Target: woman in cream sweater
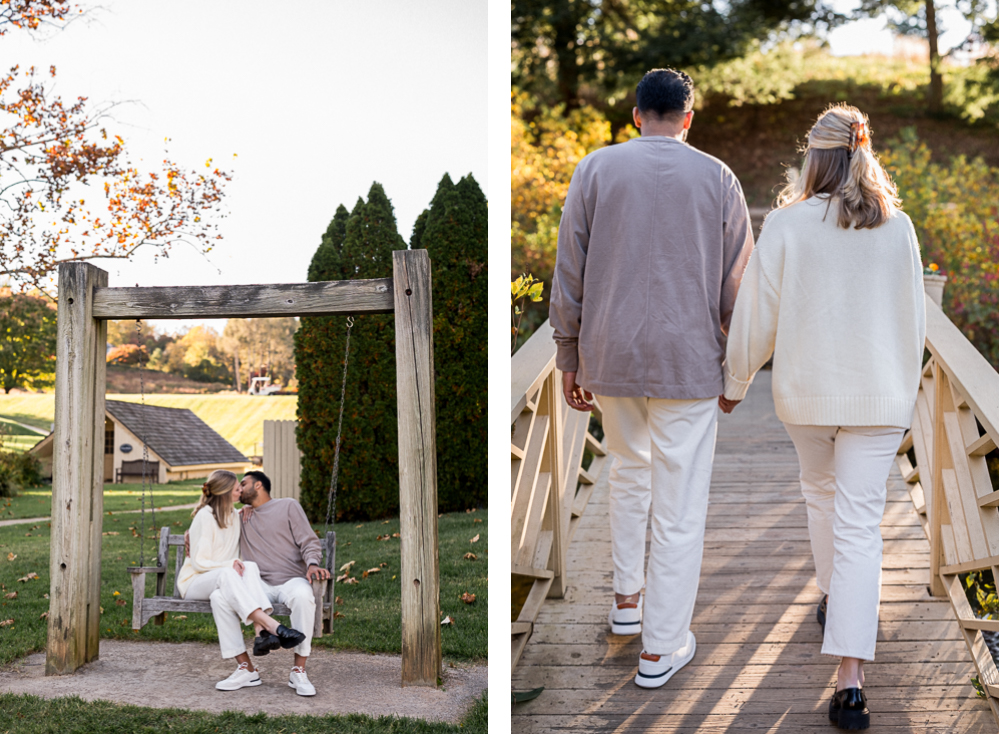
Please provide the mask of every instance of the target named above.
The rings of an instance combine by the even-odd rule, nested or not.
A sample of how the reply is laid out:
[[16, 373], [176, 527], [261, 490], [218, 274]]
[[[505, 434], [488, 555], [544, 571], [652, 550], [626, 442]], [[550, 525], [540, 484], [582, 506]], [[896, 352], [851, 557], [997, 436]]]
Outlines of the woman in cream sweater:
[[[218, 469], [210, 475], [202, 488], [203, 496], [193, 515], [194, 519], [189, 530], [190, 550], [178, 575], [176, 584], [182, 598], [196, 600], [213, 600], [213, 614], [217, 603], [225, 603], [235, 611], [245, 625], [253, 624], [257, 630], [266, 629], [282, 648], [292, 648], [306, 638], [300, 631], [283, 626], [269, 614], [273, 608], [262, 586], [259, 569], [255, 563], [240, 561], [240, 518], [233, 502], [238, 499], [238, 478], [234, 473]], [[237, 658], [238, 668], [230, 677], [215, 686], [221, 691], [262, 684], [259, 675], [248, 655], [242, 635], [233, 635], [232, 639], [223, 639], [220, 633], [220, 645], [223, 658]], [[266, 637], [264, 649], [255, 644], [254, 654], [266, 654], [277, 645], [265, 644], [273, 638]]]
[[920, 251], [912, 224], [901, 210], [894, 185], [872, 152], [866, 116], [854, 107], [836, 104], [821, 115], [810, 132], [801, 174], [779, 196], [777, 209], [769, 214], [742, 281], [728, 336], [724, 411], [743, 398], [756, 372], [773, 356], [773, 394], [777, 416], [783, 421], [797, 451], [818, 586], [825, 595], [816, 614], [824, 629], [823, 653], [841, 658], [836, 691], [830, 703], [829, 718], [843, 729], [864, 729], [869, 725], [862, 663], [873, 659], [877, 634], [881, 577], [882, 540], [879, 527], [885, 507], [887, 478], [905, 428], [910, 426], [919, 384], [925, 336], [925, 314]]

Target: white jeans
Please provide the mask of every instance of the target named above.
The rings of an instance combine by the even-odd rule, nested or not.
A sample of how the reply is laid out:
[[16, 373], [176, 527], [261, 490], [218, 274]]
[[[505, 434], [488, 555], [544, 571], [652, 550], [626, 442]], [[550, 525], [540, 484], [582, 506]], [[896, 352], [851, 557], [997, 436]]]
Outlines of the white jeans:
[[[718, 416], [718, 398], [694, 400], [600, 397], [604, 430], [612, 462], [609, 475], [610, 497], [610, 516], [615, 593], [631, 595], [645, 587], [642, 641], [646, 652], [659, 655], [675, 652], [686, 644], [698, 588]], [[647, 522], [652, 507], [652, 536], [647, 574], [643, 573]]]
[[[311, 583], [303, 577], [296, 577], [278, 586], [272, 586], [260, 580], [263, 595], [269, 604], [277, 602], [287, 605], [291, 611], [290, 626], [306, 635], [304, 641], [292, 649], [296, 654], [306, 657], [310, 654], [315, 612], [315, 598]], [[229, 595], [221, 588], [211, 594], [212, 609], [219, 635], [222, 658], [230, 658], [246, 651], [246, 647], [239, 624], [238, 607], [233, 604]], [[247, 567], [253, 564], [256, 570], [256, 564], [246, 563]], [[266, 611], [271, 612], [271, 606]]]
[[801, 488], [807, 504], [809, 533], [819, 589], [829, 596], [822, 654], [873, 661], [877, 637], [883, 548], [880, 526], [886, 504], [886, 482], [902, 438], [903, 429], [892, 427], [801, 426], [784, 424], [799, 457]]
[[[258, 566], [252, 562], [246, 562], [242, 577], [232, 566], [216, 569], [199, 574], [191, 581], [184, 598], [190, 600], [211, 600], [223, 658], [230, 658], [247, 651], [240, 626], [240, 621], [245, 625], [252, 624], [247, 616], [258, 608], [269, 614], [272, 610], [271, 601], [266, 592], [266, 586], [261, 579]], [[217, 598], [226, 600], [228, 624], [220, 624], [220, 616], [216, 602]]]

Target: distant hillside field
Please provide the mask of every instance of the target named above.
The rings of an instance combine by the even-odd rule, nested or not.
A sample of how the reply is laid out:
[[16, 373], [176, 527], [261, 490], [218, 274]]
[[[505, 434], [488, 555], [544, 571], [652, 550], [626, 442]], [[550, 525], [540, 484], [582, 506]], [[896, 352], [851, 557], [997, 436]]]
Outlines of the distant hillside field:
[[[248, 456], [262, 452], [263, 420], [296, 420], [297, 396], [279, 396], [259, 397], [231, 395], [146, 395], [146, 404], [168, 407], [189, 409], [243, 453]], [[54, 393], [33, 395], [0, 395], [0, 417], [49, 430], [54, 416]], [[107, 394], [106, 399], [134, 402], [141, 402], [141, 396], [134, 394]]]

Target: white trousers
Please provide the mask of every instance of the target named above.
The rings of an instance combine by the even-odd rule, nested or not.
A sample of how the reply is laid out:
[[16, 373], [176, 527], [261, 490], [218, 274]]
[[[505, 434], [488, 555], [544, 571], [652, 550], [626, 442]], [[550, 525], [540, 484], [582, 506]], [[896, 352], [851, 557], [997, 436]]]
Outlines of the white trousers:
[[[641, 638], [646, 652], [659, 655], [675, 652], [686, 644], [698, 588], [718, 416], [718, 398], [694, 400], [600, 397], [604, 430], [612, 462], [609, 475], [610, 495], [610, 516], [615, 593], [631, 595], [646, 587]], [[643, 573], [647, 519], [652, 508], [652, 535], [647, 573]]]
[[800, 484], [807, 506], [809, 532], [819, 589], [829, 596], [822, 654], [873, 661], [878, 628], [883, 547], [880, 526], [886, 504], [886, 482], [902, 438], [903, 429], [892, 427], [801, 426], [784, 424], [795, 446], [800, 464]]
[[[216, 569], [199, 574], [191, 581], [184, 598], [190, 600], [211, 600], [223, 658], [230, 658], [247, 651], [239, 622], [245, 625], [252, 624], [247, 616], [258, 608], [269, 614], [272, 610], [271, 602], [265, 590], [266, 586], [261, 579], [258, 565], [252, 562], [246, 562], [242, 577], [232, 566]], [[227, 619], [221, 620], [216, 599], [225, 599], [227, 613], [223, 615]]]
[[[315, 598], [311, 583], [303, 577], [296, 577], [278, 586], [272, 586], [260, 580], [262, 592], [268, 604], [281, 603], [287, 606], [291, 611], [290, 626], [306, 635], [304, 641], [293, 649], [294, 653], [306, 657], [310, 654], [315, 612]], [[246, 647], [239, 624], [239, 612], [228, 594], [221, 588], [211, 594], [212, 609], [219, 635], [222, 658], [230, 658], [246, 651]], [[256, 569], [256, 564], [246, 563], [247, 567], [253, 564]], [[233, 644], [227, 647], [227, 641]], [[268, 612], [273, 609], [269, 605]]]

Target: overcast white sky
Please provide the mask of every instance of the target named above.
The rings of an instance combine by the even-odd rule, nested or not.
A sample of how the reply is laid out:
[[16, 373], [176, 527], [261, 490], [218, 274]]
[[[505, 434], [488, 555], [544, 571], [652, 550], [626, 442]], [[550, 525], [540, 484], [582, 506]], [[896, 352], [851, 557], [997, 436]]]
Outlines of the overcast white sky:
[[445, 171], [455, 180], [471, 172], [488, 196], [486, 127], [487, 5], [486, 0], [435, 0], [421, 3], [331, 0], [271, 2], [107, 0], [87, 18], [35, 39], [14, 30], [1, 40], [0, 64], [57, 68], [56, 91], [68, 100], [82, 94], [97, 102], [136, 100], [117, 109], [108, 130], [123, 135], [133, 156], [154, 163], [162, 157], [164, 137], [170, 136], [170, 156], [185, 168], [199, 168], [210, 157], [235, 173], [226, 195], [228, 217], [221, 226], [224, 239], [207, 259], [182, 245], [154, 266], [151, 249], [131, 262], [103, 261], [112, 285], [175, 285], [304, 282], [309, 262], [338, 203], [350, 208], [377, 180], [394, 204], [399, 232], [408, 241], [415, 218], [426, 207]]

